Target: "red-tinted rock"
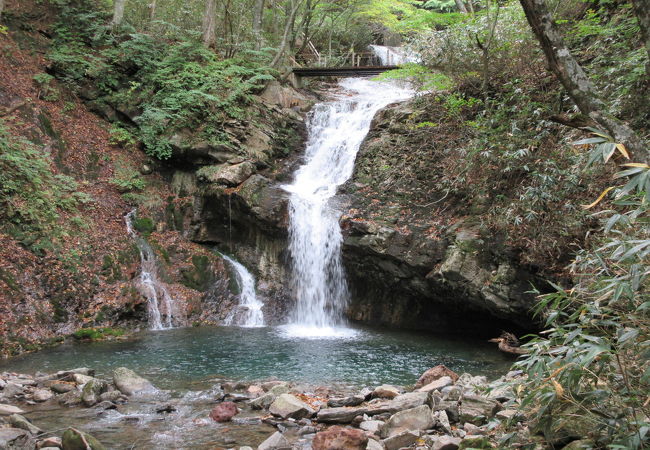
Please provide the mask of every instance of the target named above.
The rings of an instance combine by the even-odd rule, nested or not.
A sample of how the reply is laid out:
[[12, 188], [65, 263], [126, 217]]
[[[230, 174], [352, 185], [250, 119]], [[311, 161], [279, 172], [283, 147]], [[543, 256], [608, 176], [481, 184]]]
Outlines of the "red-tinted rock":
[[235, 403], [231, 402], [224, 402], [214, 407], [210, 414], [211, 419], [217, 422], [226, 422], [231, 420], [239, 411]]
[[458, 380], [459, 376], [454, 372], [450, 369], [443, 365], [439, 365], [429, 369], [422, 374], [415, 385], [415, 390], [422, 387], [445, 376], [449, 376], [454, 383]]
[[313, 450], [365, 450], [368, 440], [368, 436], [362, 431], [358, 429], [346, 428], [339, 426], [333, 426], [327, 430], [317, 433], [313, 440], [312, 446]]

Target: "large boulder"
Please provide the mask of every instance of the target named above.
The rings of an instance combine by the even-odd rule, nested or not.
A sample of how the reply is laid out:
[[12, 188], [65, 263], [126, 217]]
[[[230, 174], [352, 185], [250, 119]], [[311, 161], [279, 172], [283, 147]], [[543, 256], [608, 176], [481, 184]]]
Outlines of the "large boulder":
[[415, 431], [407, 430], [392, 436], [381, 441], [382, 442], [386, 450], [396, 450], [411, 446], [413, 444], [417, 441], [419, 437], [419, 433]]
[[428, 392], [436, 390], [440, 391], [444, 388], [452, 385], [453, 383], [452, 378], [448, 376], [444, 376], [425, 385], [417, 389], [418, 392]]
[[439, 365], [431, 368], [427, 370], [420, 376], [415, 385], [415, 389], [418, 389], [443, 377], [449, 377], [454, 383], [458, 380], [459, 376], [455, 372], [443, 365]]
[[317, 433], [313, 440], [312, 445], [313, 450], [365, 450], [368, 442], [368, 436], [362, 431], [357, 429], [334, 426], [327, 430]]
[[28, 446], [31, 440], [28, 432], [22, 429], [14, 428], [0, 428], [0, 449], [14, 450], [21, 450], [27, 448], [34, 448]]
[[94, 437], [86, 433], [73, 428], [69, 428], [63, 433], [62, 442], [62, 450], [106, 450], [106, 448]]
[[85, 405], [89, 407], [94, 405], [100, 401], [100, 395], [108, 388], [105, 382], [96, 378], [93, 378], [85, 384], [82, 390], [81, 397], [82, 401]]
[[234, 402], [223, 402], [213, 408], [210, 414], [210, 418], [216, 422], [226, 422], [231, 421], [233, 417], [239, 413], [239, 410]]
[[32, 399], [36, 402], [44, 402], [51, 399], [54, 395], [54, 393], [49, 389], [37, 389], [33, 392], [32, 397]]
[[272, 414], [280, 417], [283, 419], [293, 418], [294, 419], [299, 419], [312, 416], [315, 412], [313, 408], [293, 395], [289, 394], [282, 394], [273, 402], [269, 409]]
[[231, 165], [226, 164], [202, 167], [197, 173], [199, 180], [220, 184], [232, 187], [237, 186], [242, 183], [252, 175], [255, 171], [255, 165], [249, 161], [245, 161], [240, 163]]
[[21, 415], [17, 414], [12, 414], [14, 415], [9, 416], [9, 422], [13, 427], [25, 430], [34, 435], [37, 435], [43, 432], [41, 429], [34, 425]]
[[381, 435], [383, 438], [387, 438], [408, 430], [415, 431], [422, 431], [430, 428], [434, 425], [434, 421], [430, 407], [426, 405], [422, 405], [415, 408], [398, 412], [392, 416], [381, 429]]
[[113, 382], [119, 391], [128, 396], [140, 393], [152, 392], [156, 390], [150, 382], [144, 378], [138, 375], [130, 369], [122, 367], [119, 367], [113, 371]]
[[372, 393], [372, 398], [385, 398], [392, 399], [396, 397], [400, 394], [400, 390], [396, 387], [391, 385], [381, 385], [374, 389]]
[[268, 409], [278, 396], [289, 392], [289, 387], [285, 384], [278, 384], [270, 388], [267, 393], [262, 395], [248, 402], [252, 409]]

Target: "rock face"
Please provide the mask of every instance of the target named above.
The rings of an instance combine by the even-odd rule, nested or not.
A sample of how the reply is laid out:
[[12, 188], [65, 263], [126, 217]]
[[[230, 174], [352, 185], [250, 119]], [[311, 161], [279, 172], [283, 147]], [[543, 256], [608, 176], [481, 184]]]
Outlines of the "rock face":
[[314, 450], [365, 450], [368, 441], [368, 437], [362, 430], [334, 426], [324, 431], [317, 433], [313, 441], [312, 446]]
[[234, 416], [238, 414], [239, 410], [235, 403], [231, 402], [223, 402], [213, 408], [210, 414], [210, 418], [216, 422], [227, 422], [231, 420]]
[[119, 391], [126, 395], [130, 396], [138, 393], [151, 392], [156, 390], [149, 381], [141, 377], [131, 370], [123, 367], [121, 367], [114, 370], [113, 375], [113, 382]]
[[281, 394], [271, 405], [268, 411], [272, 414], [280, 417], [283, 419], [293, 418], [294, 419], [300, 419], [306, 417], [311, 417], [315, 412], [310, 406], [296, 397], [290, 394]]

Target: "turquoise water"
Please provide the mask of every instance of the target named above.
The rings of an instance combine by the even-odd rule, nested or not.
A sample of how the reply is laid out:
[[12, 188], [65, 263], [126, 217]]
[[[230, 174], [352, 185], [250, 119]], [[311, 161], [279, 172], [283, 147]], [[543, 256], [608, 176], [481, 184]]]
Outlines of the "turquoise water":
[[173, 389], [215, 377], [239, 380], [257, 380], [271, 378], [317, 385], [334, 383], [356, 387], [388, 383], [400, 385], [413, 384], [423, 371], [438, 364], [444, 364], [459, 373], [465, 372], [496, 378], [507, 371], [513, 360], [499, 352], [494, 344], [479, 340], [462, 340], [416, 333], [357, 328], [354, 336], [342, 338], [300, 338], [288, 336], [278, 328], [199, 327], [142, 332], [127, 340], [96, 342], [71, 342], [49, 349], [0, 362], [0, 369], [26, 373], [47, 372], [84, 366], [96, 369], [99, 375], [106, 375], [115, 367], [126, 366], [147, 377], [159, 388]]

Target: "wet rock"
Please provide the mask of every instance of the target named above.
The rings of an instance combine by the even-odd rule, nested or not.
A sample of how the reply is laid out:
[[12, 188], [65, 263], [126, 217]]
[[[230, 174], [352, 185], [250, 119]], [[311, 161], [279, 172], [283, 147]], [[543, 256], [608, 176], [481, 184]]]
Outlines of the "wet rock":
[[279, 432], [276, 432], [268, 438], [258, 446], [257, 450], [291, 450], [292, 447], [290, 442]]
[[171, 413], [176, 411], [177, 410], [175, 406], [171, 404], [165, 404], [167, 405], [163, 405], [156, 407], [156, 413], [160, 414], [167, 413]]
[[110, 401], [101, 401], [101, 402], [95, 405], [95, 408], [103, 411], [108, 410], [117, 409], [117, 405], [114, 403]]
[[14, 414], [23, 414], [24, 412], [23, 410], [18, 407], [12, 405], [6, 404], [0, 404], [0, 416], [8, 416]]
[[483, 397], [472, 395], [467, 395], [462, 398], [459, 409], [459, 419], [462, 423], [467, 422], [479, 425], [486, 423], [489, 418], [493, 417], [500, 408], [500, 404], [497, 402]]
[[246, 389], [246, 393], [250, 395], [252, 399], [253, 398], [256, 398], [262, 395], [264, 395], [265, 391], [264, 390], [261, 386], [257, 385], [251, 385]]
[[85, 368], [81, 367], [83, 368], [78, 368], [69, 370], [59, 371], [55, 374], [56, 379], [60, 380], [66, 378], [72, 377], [74, 374], [78, 374], [82, 375], [91, 376], [91, 377], [95, 375], [95, 369]]
[[454, 437], [444, 435], [446, 436], [441, 436], [436, 439], [435, 440], [432, 446], [432, 450], [457, 450], [459, 447], [462, 439]]
[[107, 386], [105, 382], [101, 380], [95, 378], [91, 378], [84, 386], [82, 390], [81, 397], [82, 401], [85, 405], [89, 407], [94, 405], [100, 401], [100, 396], [102, 392], [106, 390]]
[[326, 404], [330, 407], [338, 407], [353, 406], [357, 406], [364, 402], [366, 398], [365, 395], [358, 394], [356, 395], [340, 398], [330, 398]]
[[73, 428], [69, 428], [63, 433], [62, 442], [62, 449], [65, 450], [107, 450], [99, 441], [89, 434]]
[[32, 397], [32, 399], [36, 402], [44, 402], [50, 400], [54, 395], [54, 393], [49, 389], [37, 389], [33, 392]]
[[50, 389], [55, 392], [59, 394], [63, 394], [71, 391], [76, 389], [76, 388], [75, 384], [71, 383], [63, 382], [59, 382], [61, 383], [55, 383], [51, 385]]
[[364, 421], [359, 424], [359, 428], [363, 430], [374, 434], [378, 434], [382, 425], [384, 425], [385, 422], [378, 420], [367, 420], [365, 421]]
[[316, 420], [319, 422], [328, 423], [351, 423], [355, 417], [368, 413], [368, 408], [364, 407], [339, 407], [337, 408], [325, 408], [320, 410], [317, 414]]
[[77, 385], [85, 385], [95, 379], [91, 376], [86, 375], [82, 374], [74, 373], [72, 377], [74, 381]]
[[43, 432], [41, 429], [29, 422], [26, 418], [19, 414], [12, 414], [9, 418], [9, 422], [13, 427], [25, 430], [34, 435], [37, 435]]
[[419, 437], [419, 433], [417, 432], [408, 430], [394, 435], [381, 441], [386, 450], [397, 450], [406, 447], [408, 447], [417, 441]]
[[415, 385], [415, 389], [418, 389], [439, 379], [443, 377], [449, 377], [454, 383], [458, 380], [459, 376], [454, 372], [450, 369], [443, 365], [439, 365], [429, 369], [422, 374], [419, 378]]
[[18, 396], [23, 395], [25, 391], [25, 387], [22, 385], [11, 381], [7, 382], [2, 392], [3, 396], [8, 399]]
[[210, 418], [216, 422], [220, 423], [225, 422], [231, 421], [233, 417], [239, 413], [239, 410], [234, 402], [223, 402], [213, 408], [210, 414]]
[[77, 390], [73, 390], [59, 396], [57, 401], [64, 406], [76, 406], [82, 404], [81, 392]]
[[381, 385], [374, 389], [372, 396], [374, 398], [385, 398], [392, 399], [398, 396], [400, 392], [398, 388], [394, 386], [390, 385]]
[[114, 403], [123, 402], [127, 400], [128, 398], [123, 394], [119, 391], [115, 390], [110, 391], [104, 392], [100, 394], [99, 399], [101, 401], [109, 401]]
[[226, 164], [213, 166], [207, 166], [203, 168], [198, 172], [200, 180], [233, 187], [242, 183], [252, 175], [255, 171], [255, 165], [248, 161], [237, 164], [231, 165]]
[[445, 376], [429, 383], [416, 390], [419, 392], [428, 392], [436, 390], [440, 391], [442, 389], [453, 384], [451, 377]]
[[315, 412], [311, 406], [290, 394], [282, 394], [276, 398], [276, 399], [269, 408], [269, 412], [284, 419], [290, 418], [299, 419], [306, 417], [311, 417]]
[[119, 367], [113, 371], [113, 382], [118, 390], [124, 394], [130, 396], [138, 393], [151, 392], [156, 390], [149, 381], [142, 377], [141, 377], [131, 370], [123, 367]]
[[432, 413], [430, 407], [426, 405], [423, 405], [418, 407], [411, 409], [398, 412], [392, 416], [381, 429], [381, 437], [386, 438], [395, 435], [407, 430], [422, 431], [431, 428], [434, 424]]
[[30, 437], [26, 430], [15, 428], [0, 428], [0, 449], [8, 449], [22, 450], [28, 448], [28, 442], [30, 441]]
[[312, 444], [313, 450], [365, 450], [368, 441], [368, 437], [363, 431], [351, 428], [347, 428], [339, 426], [333, 426], [327, 430], [317, 433], [313, 440]]

